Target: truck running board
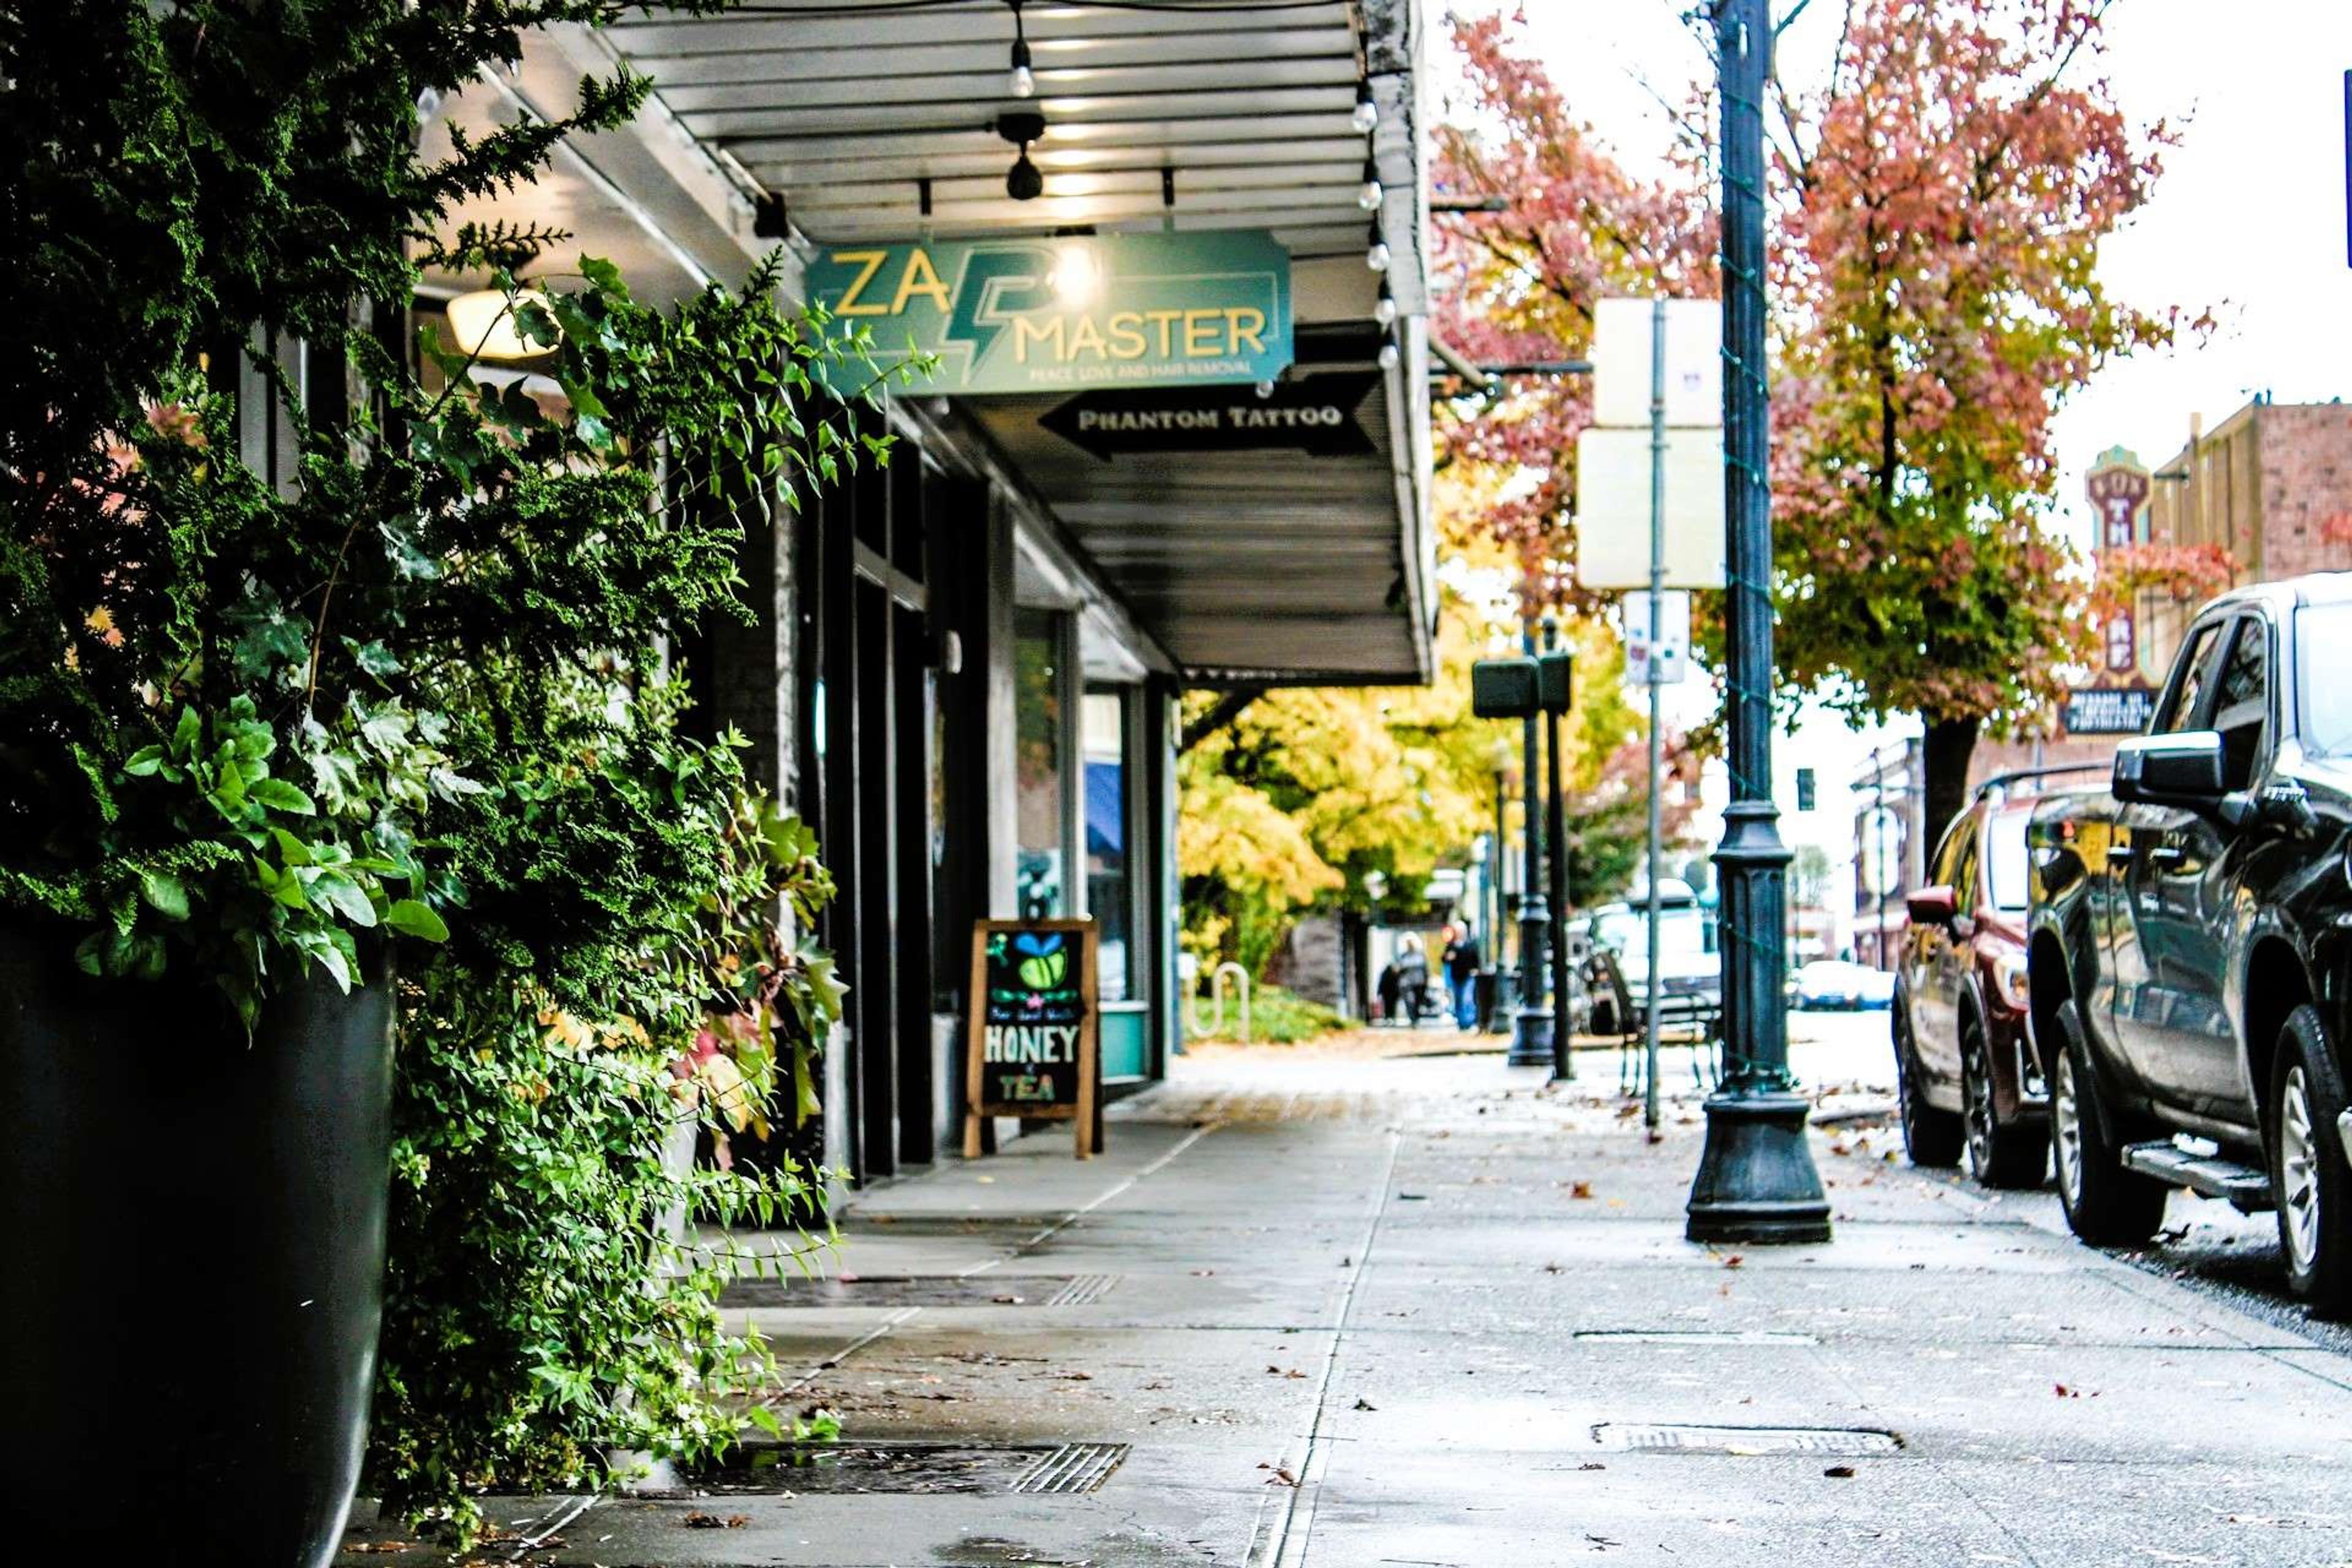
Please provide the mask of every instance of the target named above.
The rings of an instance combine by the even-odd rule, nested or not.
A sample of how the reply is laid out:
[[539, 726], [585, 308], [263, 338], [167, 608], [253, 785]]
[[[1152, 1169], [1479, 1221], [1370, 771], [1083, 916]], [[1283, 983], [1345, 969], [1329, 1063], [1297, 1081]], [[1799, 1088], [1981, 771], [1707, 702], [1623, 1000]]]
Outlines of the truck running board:
[[2275, 1208], [2270, 1180], [2264, 1171], [2217, 1156], [2194, 1154], [2168, 1141], [2127, 1145], [2122, 1152], [2122, 1163], [2128, 1169], [2175, 1185], [2185, 1186], [2203, 1196], [2226, 1200], [2242, 1212], [2252, 1214]]

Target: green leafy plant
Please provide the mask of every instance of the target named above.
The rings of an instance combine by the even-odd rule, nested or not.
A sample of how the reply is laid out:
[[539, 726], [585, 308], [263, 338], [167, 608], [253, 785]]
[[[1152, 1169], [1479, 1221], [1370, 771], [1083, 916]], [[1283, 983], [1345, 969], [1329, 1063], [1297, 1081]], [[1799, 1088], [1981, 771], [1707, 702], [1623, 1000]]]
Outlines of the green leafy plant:
[[[732, 1120], [709, 1095], [682, 1100], [674, 1067], [713, 1016], [750, 1016], [773, 1073], [745, 1090], [761, 1115], [839, 1004], [824, 959], [754, 912], [771, 893], [812, 912], [824, 885], [803, 830], [767, 819], [744, 839], [736, 749], [680, 735], [692, 689], [667, 655], [679, 631], [731, 613], [740, 542], [806, 490], [889, 451], [855, 431], [845, 407], [887, 380], [861, 337], [778, 306], [776, 262], [670, 306], [639, 300], [604, 260], [536, 271], [564, 236], [506, 224], [451, 227], [453, 205], [528, 183], [564, 137], [625, 122], [649, 87], [627, 70], [584, 83], [573, 114], [450, 138], [447, 157], [420, 154], [419, 113], [517, 58], [529, 28], [618, 17], [622, 0], [0, 0], [0, 250], [12, 303], [0, 316], [0, 910], [54, 927], [100, 975], [211, 991], [238, 1017], [313, 963], [346, 986], [399, 978], [392, 1261], [368, 1477], [391, 1509], [473, 1532], [478, 1489], [601, 1484], [618, 1452], [693, 1457], [733, 1441], [767, 1367], [763, 1346], [720, 1329], [714, 1293], [740, 1258], [673, 1237], [671, 1215], [819, 1226], [818, 1186], [789, 1159], [762, 1173], [685, 1168], [673, 1157], [681, 1119]], [[533, 353], [529, 376], [490, 371], [415, 300], [423, 265], [491, 279]], [[730, 944], [756, 988], [728, 1000], [706, 960]]]

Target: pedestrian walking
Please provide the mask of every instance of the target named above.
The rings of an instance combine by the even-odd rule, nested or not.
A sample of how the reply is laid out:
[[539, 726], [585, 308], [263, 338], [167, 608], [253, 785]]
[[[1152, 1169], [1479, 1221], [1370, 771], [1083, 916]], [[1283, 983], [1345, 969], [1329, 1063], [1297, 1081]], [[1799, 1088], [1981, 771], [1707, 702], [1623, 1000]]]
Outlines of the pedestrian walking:
[[1477, 975], [1483, 965], [1483, 952], [1474, 928], [1465, 921], [1447, 926], [1447, 944], [1442, 956], [1451, 1007], [1458, 1026], [1465, 1030], [1475, 1029], [1477, 1024], [1475, 1002]]
[[1409, 1025], [1417, 1025], [1427, 1009], [1427, 993], [1430, 977], [1429, 962], [1421, 939], [1417, 934], [1408, 933], [1400, 939], [1396, 961], [1402, 1014]]

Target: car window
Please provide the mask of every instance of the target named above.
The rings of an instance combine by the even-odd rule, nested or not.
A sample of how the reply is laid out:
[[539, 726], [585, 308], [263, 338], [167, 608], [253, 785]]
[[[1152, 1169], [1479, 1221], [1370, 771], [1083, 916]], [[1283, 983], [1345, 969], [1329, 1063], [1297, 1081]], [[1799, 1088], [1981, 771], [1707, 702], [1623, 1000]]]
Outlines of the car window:
[[1930, 872], [1930, 884], [1958, 887], [1963, 874], [1962, 868], [1970, 853], [1974, 839], [1974, 818], [1972, 814], [1963, 814], [1951, 824], [1937, 849]]
[[2352, 682], [2342, 679], [2341, 662], [2344, 648], [2352, 645], [2352, 602], [2308, 606], [2296, 612], [2296, 638], [2300, 651], [2297, 678], [2301, 706], [2300, 734], [2305, 749], [2319, 756], [2352, 755]]
[[1963, 819], [1964, 826], [1954, 847], [1954, 854], [1945, 878], [1954, 889], [1954, 907], [1962, 914], [1971, 914], [1978, 906], [1977, 846], [1979, 841], [1978, 819], [1972, 812]]
[[2003, 911], [2023, 911], [2028, 906], [2028, 879], [2027, 829], [2032, 815], [2029, 810], [1997, 813], [1987, 820], [1983, 860], [1987, 883], [1987, 903]]
[[2211, 668], [2214, 641], [2222, 623], [2210, 623], [2196, 629], [2189, 645], [2189, 652], [2180, 659], [2181, 679], [2168, 694], [2166, 703], [2152, 724], [2151, 732], [2163, 733], [2196, 728], [2200, 699]]
[[2269, 633], [2267, 625], [2258, 615], [2241, 618], [2216, 681], [2209, 722], [2223, 738], [2225, 785], [2233, 791], [2249, 788], [2260, 757], [2267, 728], [2269, 676]]

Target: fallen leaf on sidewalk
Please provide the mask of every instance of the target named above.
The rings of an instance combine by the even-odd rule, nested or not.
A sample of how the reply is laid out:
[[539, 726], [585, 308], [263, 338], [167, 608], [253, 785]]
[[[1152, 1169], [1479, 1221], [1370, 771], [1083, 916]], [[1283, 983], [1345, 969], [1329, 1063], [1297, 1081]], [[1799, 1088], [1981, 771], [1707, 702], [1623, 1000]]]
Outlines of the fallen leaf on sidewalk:
[[1722, 1263], [1725, 1268], [1736, 1269], [1742, 1267], [1745, 1261], [1743, 1254], [1732, 1253], [1723, 1257]]
[[1278, 1484], [1295, 1488], [1299, 1484], [1297, 1479], [1286, 1468], [1277, 1467], [1265, 1484]]
[[1555, 1261], [1543, 1265], [1543, 1272], [1556, 1275], [1563, 1272], [1563, 1267]]
[[1070, 1371], [1056, 1374], [1059, 1379], [1066, 1381], [1092, 1381], [1092, 1374], [1083, 1371]]
[[1854, 1466], [1840, 1464], [1826, 1468], [1823, 1472], [1824, 1477], [1833, 1479], [1853, 1479], [1858, 1474]]
[[1596, 1461], [1588, 1461], [1579, 1466], [1580, 1471], [1601, 1471], [1607, 1468], [1605, 1464]]
[[992, 1304], [1022, 1304], [1023, 1299], [1019, 1295], [998, 1295], [992, 1298]]
[[1367, 1412], [1374, 1412], [1379, 1408], [1364, 1398], [1359, 1397], [1355, 1402], [1352, 1408], [1357, 1411]]
[[685, 1515], [682, 1523], [688, 1529], [740, 1529], [747, 1527], [751, 1521], [747, 1514], [731, 1514], [723, 1517], [698, 1510]]
[[1575, 1199], [1590, 1199], [1594, 1195], [1591, 1181], [1580, 1180], [1571, 1183], [1570, 1196]]

